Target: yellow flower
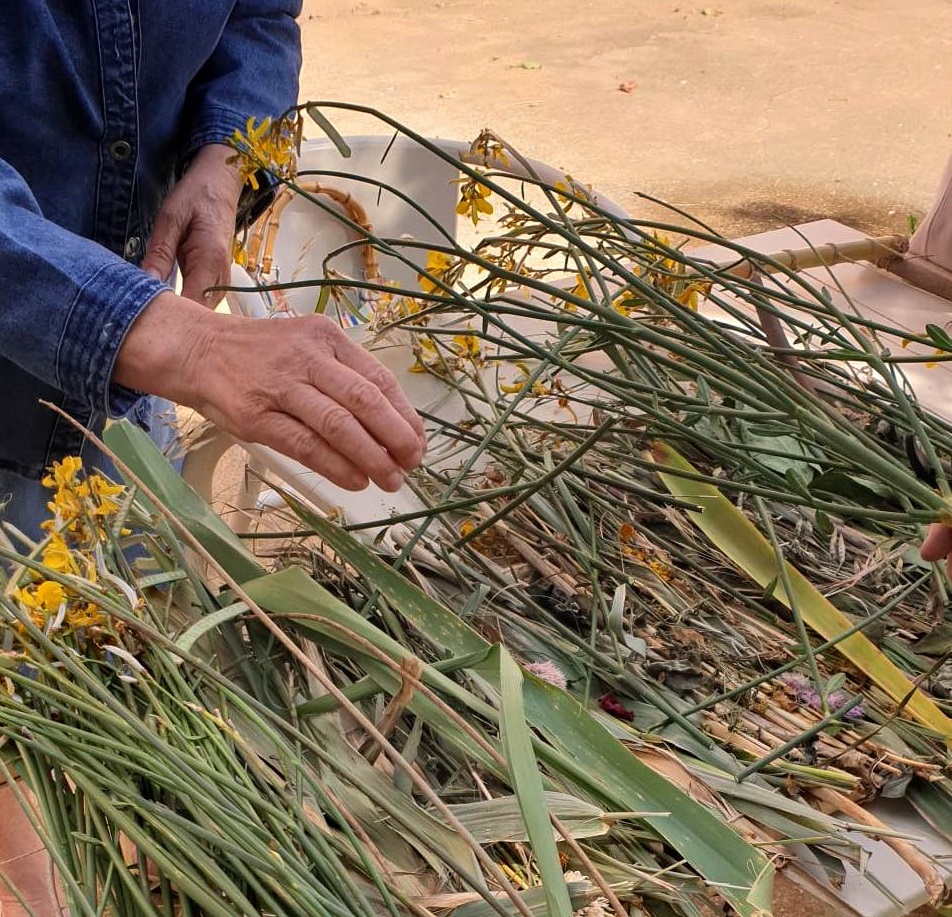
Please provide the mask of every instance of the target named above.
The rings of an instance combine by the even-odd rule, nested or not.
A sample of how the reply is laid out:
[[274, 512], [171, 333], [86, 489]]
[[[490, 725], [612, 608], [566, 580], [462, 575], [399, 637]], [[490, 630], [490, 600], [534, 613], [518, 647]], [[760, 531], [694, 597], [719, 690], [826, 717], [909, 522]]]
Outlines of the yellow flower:
[[470, 179], [462, 184], [460, 201], [456, 208], [456, 213], [464, 216], [468, 215], [475, 226], [478, 222], [481, 214], [489, 215], [493, 213], [493, 207], [487, 200], [491, 193], [489, 188], [474, 179]]
[[476, 365], [481, 365], [483, 361], [479, 338], [472, 334], [458, 334], [453, 336], [452, 343], [452, 347], [456, 354], [457, 360], [457, 364], [461, 364], [465, 362], [470, 362]]
[[96, 504], [90, 507], [91, 513], [96, 516], [108, 516], [117, 512], [121, 505], [113, 498], [122, 494], [125, 488], [121, 485], [109, 483], [106, 479], [99, 475], [91, 475], [87, 480], [90, 493], [97, 500]]
[[[575, 278], [575, 284], [568, 293], [573, 297], [585, 300], [590, 300], [591, 272], [587, 270], [583, 273], [576, 273]], [[575, 311], [576, 307], [576, 303], [565, 302], [561, 304], [569, 311]]]
[[66, 616], [66, 623], [71, 629], [75, 629], [102, 625], [106, 619], [104, 615], [100, 612], [98, 606], [92, 603], [85, 603], [84, 605], [74, 608], [68, 610]]
[[612, 301], [612, 305], [615, 310], [621, 314], [627, 316], [633, 312], [643, 310], [643, 301], [633, 291], [626, 289], [614, 299]]
[[568, 212], [575, 203], [570, 195], [588, 202], [592, 199], [591, 188], [582, 185], [573, 178], [570, 174], [566, 174], [563, 179], [554, 183], [553, 188], [555, 190], [558, 201], [564, 211]]
[[60, 584], [50, 581], [42, 581], [38, 584], [14, 590], [13, 595], [28, 612], [33, 623], [40, 628], [45, 627], [49, 617], [58, 614], [66, 601], [66, 592]]
[[472, 152], [481, 156], [487, 166], [492, 163], [496, 163], [504, 167], [508, 167], [509, 159], [501, 142], [492, 132], [486, 129], [479, 136], [471, 147]]
[[507, 394], [513, 394], [522, 390], [529, 376], [529, 366], [525, 363], [520, 361], [515, 364], [522, 374], [509, 384], [500, 382], [498, 385], [500, 392]]
[[242, 181], [257, 190], [259, 186], [256, 173], [262, 168], [289, 178], [295, 172], [295, 154], [298, 143], [299, 123], [295, 114], [274, 122], [269, 117], [257, 122], [254, 117], [249, 118], [244, 132], [236, 130], [231, 139], [231, 145], [238, 151], [233, 161], [237, 164]]
[[50, 569], [58, 572], [76, 574], [78, 569], [75, 559], [62, 536], [54, 531], [51, 535], [49, 541], [43, 550], [41, 558], [43, 564]]
[[439, 364], [439, 359], [435, 342], [429, 335], [419, 335], [414, 341], [412, 347], [416, 362], [410, 367], [409, 372], [421, 374], [434, 371]]
[[33, 596], [38, 606], [48, 613], [56, 613], [66, 600], [66, 593], [63, 587], [58, 583], [53, 581], [45, 580], [37, 585], [34, 590]]
[[58, 517], [61, 522], [69, 523], [78, 518], [82, 512], [81, 498], [85, 496], [89, 489], [83, 485], [79, 486], [83, 489], [63, 487], [57, 490], [52, 499], [47, 505], [51, 513]]
[[425, 272], [418, 275], [418, 280], [421, 290], [428, 293], [436, 291], [438, 287], [438, 282], [445, 282], [446, 276], [457, 266], [457, 260], [442, 251], [432, 250], [427, 253]]
[[[938, 361], [928, 361], [923, 364], [925, 369], [935, 369], [938, 365]], [[912, 343], [910, 339], [902, 339], [901, 344], [902, 349], [906, 349]], [[937, 349], [933, 352], [935, 356], [940, 356], [947, 353], [948, 351], [941, 349]]]
[[82, 469], [82, 459], [77, 456], [67, 456], [60, 462], [54, 462], [51, 469], [51, 473], [47, 474], [42, 480], [42, 485], [50, 489], [67, 488], [75, 484], [77, 475]]
[[665, 582], [669, 582], [673, 580], [674, 576], [674, 572], [672, 568], [659, 560], [655, 559], [650, 561], [648, 565], [650, 570], [660, 579]]
[[709, 294], [711, 287], [711, 283], [690, 283], [676, 298], [681, 304], [693, 311], [697, 311], [698, 307], [698, 298], [699, 294], [705, 297]]
[[[502, 393], [509, 394], [517, 393], [523, 390], [528, 379], [530, 373], [528, 365], [520, 361], [515, 364], [522, 374], [521, 376], [516, 378], [511, 384], [499, 383], [499, 388]], [[537, 378], [533, 383], [528, 394], [533, 397], [543, 397], [553, 394], [553, 387], [545, 384]]]

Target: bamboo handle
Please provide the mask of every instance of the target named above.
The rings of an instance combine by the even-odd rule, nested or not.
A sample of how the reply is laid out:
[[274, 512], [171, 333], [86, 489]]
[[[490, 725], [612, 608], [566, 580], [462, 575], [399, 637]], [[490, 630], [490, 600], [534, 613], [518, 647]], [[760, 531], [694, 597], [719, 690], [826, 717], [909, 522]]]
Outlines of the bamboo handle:
[[[248, 271], [253, 274], [259, 271], [270, 273], [273, 263], [273, 252], [282, 214], [297, 192], [282, 187], [275, 200], [256, 225], [247, 246]], [[318, 182], [301, 182], [299, 188], [309, 194], [327, 196], [340, 205], [350, 220], [369, 233], [373, 233], [373, 227], [364, 208], [351, 194]], [[380, 278], [379, 267], [376, 251], [368, 241], [362, 248], [365, 275], [367, 279], [376, 280]]]

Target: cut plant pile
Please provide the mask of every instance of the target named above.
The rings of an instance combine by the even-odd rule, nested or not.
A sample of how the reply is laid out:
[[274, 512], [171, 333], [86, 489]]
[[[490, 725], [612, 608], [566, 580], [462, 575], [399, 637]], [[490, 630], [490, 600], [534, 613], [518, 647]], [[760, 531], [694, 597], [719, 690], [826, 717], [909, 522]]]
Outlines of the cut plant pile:
[[[276, 282], [264, 230], [241, 241], [240, 258], [273, 299], [313, 287], [316, 308], [342, 320], [382, 353], [404, 354], [404, 371], [428, 377], [441, 396], [423, 407], [432, 444], [428, 460], [410, 479], [415, 509], [370, 522], [322, 512], [287, 491], [287, 531], [243, 542], [177, 476], [138, 430], [119, 423], [106, 432], [129, 485], [122, 493], [69, 462], [50, 474], [55, 513], [47, 542], [1, 553], [18, 566], [3, 585], [0, 720], [6, 774], [36, 795], [38, 823], [57, 863], [72, 914], [146, 915], [589, 914], [707, 915], [722, 905], [743, 916], [769, 912], [772, 874], [778, 867], [831, 903], [846, 865], [862, 862], [849, 828], [882, 836], [939, 897], [944, 869], [858, 806], [879, 796], [904, 798], [952, 841], [950, 624], [946, 575], [917, 557], [924, 524], [948, 518], [952, 424], [921, 410], [902, 375], [903, 362], [948, 359], [952, 343], [938, 327], [913, 334], [872, 322], [798, 273], [675, 216], [665, 225], [614, 216], [578, 181], [547, 182], [501, 139], [484, 132], [464, 163], [383, 116], [381, 125], [459, 169], [458, 212], [476, 231], [471, 245], [435, 228], [432, 238], [383, 237], [340, 196], [322, 193], [334, 176], [296, 174], [291, 156], [299, 114], [236, 140], [247, 171], [267, 167], [288, 191], [351, 229], [355, 241], [324, 257], [322, 275]], [[694, 242], [716, 242], [731, 253], [727, 265], [691, 257]], [[368, 271], [350, 278], [334, 262], [358, 246]], [[393, 264], [412, 269], [419, 283], [401, 287], [386, 277]], [[306, 108], [326, 130], [331, 104]], [[368, 184], [367, 201], [397, 192]]]

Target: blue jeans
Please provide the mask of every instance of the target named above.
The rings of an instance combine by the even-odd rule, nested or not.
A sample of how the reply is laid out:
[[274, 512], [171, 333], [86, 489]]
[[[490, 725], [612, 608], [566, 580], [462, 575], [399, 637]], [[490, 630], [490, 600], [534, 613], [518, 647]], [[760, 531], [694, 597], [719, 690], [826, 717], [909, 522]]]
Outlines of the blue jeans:
[[[11, 523], [32, 539], [38, 539], [43, 534], [39, 524], [52, 517], [46, 505], [50, 499], [50, 491], [37, 480], [22, 476], [13, 472], [0, 469], [0, 520]], [[145, 428], [153, 440], [166, 455], [172, 456], [177, 440], [177, 433], [175, 423], [175, 406], [165, 399], [150, 398], [151, 411], [144, 411], [142, 403], [127, 417]], [[79, 453], [83, 461], [84, 470], [88, 472], [99, 471], [113, 480], [121, 479], [110, 458], [88, 441], [84, 440]], [[172, 464], [181, 465], [180, 459]]]

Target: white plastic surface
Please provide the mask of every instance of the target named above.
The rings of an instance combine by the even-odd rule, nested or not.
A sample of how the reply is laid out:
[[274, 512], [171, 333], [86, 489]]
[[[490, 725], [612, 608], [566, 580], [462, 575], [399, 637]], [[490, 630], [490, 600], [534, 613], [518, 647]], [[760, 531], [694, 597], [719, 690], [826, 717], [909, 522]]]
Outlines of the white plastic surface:
[[[458, 231], [459, 170], [408, 138], [359, 137], [346, 139], [352, 155], [345, 159], [329, 141], [309, 141], [303, 146], [299, 164], [299, 180], [315, 179], [359, 200], [376, 235], [383, 239], [413, 239], [424, 244], [415, 260], [426, 262], [425, 244], [446, 244]], [[307, 200], [294, 199], [282, 213], [274, 251], [275, 269], [262, 280], [289, 282], [322, 277], [328, 267], [347, 277], [364, 279], [364, 262], [357, 242], [361, 235]], [[342, 489], [289, 458], [258, 444], [241, 444], [257, 462], [311, 502], [325, 510], [341, 511], [349, 523], [359, 524], [421, 509], [421, 504], [407, 487], [391, 495], [373, 485], [357, 494]], [[420, 410], [451, 422], [464, 418], [469, 413], [460, 396], [433, 375], [409, 371], [416, 360], [408, 347], [390, 341], [376, 342], [364, 326], [348, 327], [348, 332], [394, 372], [413, 404]], [[286, 290], [277, 295], [256, 291], [254, 279], [235, 265], [232, 283], [247, 290], [227, 293], [227, 301], [232, 312], [276, 321], [286, 314], [313, 314], [320, 291], [316, 288]], [[418, 289], [417, 271], [393, 256], [380, 258], [380, 274], [407, 289]], [[437, 438], [430, 441], [429, 461], [448, 468], [461, 463], [456, 444]], [[505, 167], [514, 174], [532, 174], [552, 185], [566, 177], [546, 164], [529, 161], [523, 165], [511, 163]], [[453, 141], [432, 141], [451, 157], [469, 160], [470, 144]], [[598, 205], [621, 216], [625, 212], [610, 200], [598, 197]], [[524, 334], [540, 334], [545, 325], [526, 322], [520, 327]], [[339, 205], [319, 196], [322, 205], [343, 212]], [[332, 301], [328, 303], [326, 314], [336, 314]], [[464, 317], [458, 330], [467, 330]], [[539, 405], [537, 412], [551, 409]]]

